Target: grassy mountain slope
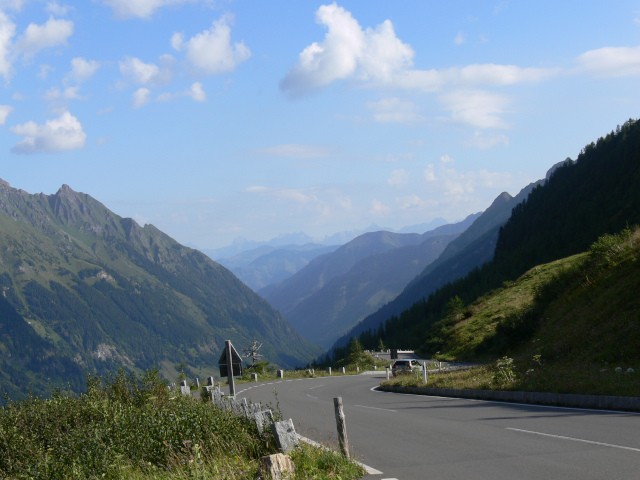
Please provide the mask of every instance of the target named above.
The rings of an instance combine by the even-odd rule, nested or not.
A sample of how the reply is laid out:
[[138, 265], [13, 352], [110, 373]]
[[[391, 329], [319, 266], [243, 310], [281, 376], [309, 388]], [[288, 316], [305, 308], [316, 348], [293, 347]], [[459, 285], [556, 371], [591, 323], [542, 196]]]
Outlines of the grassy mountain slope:
[[507, 388], [572, 393], [640, 395], [640, 386], [636, 372], [626, 372], [630, 368], [640, 372], [640, 298], [637, 294], [640, 287], [640, 228], [613, 235], [605, 235], [593, 244], [589, 251], [532, 268], [515, 281], [493, 291], [433, 325], [421, 353], [431, 354], [437, 342], [441, 357], [450, 359], [491, 360], [504, 355], [513, 356], [516, 379]]
[[[12, 368], [22, 368], [24, 374], [34, 380], [50, 357], [64, 363], [69, 361], [84, 371], [99, 371], [121, 365], [142, 370], [148, 366], [183, 362], [191, 368], [215, 368], [225, 339], [231, 339], [239, 348], [255, 337], [264, 342], [263, 352], [272, 362], [289, 366], [305, 363], [317, 347], [303, 340], [279, 314], [226, 269], [199, 252], [181, 245], [151, 225], [141, 227], [133, 220], [117, 216], [88, 195], [75, 192], [65, 185], [54, 195], [31, 195], [1, 182], [0, 187], [0, 285], [4, 297], [18, 316], [22, 318], [46, 345], [38, 360], [39, 370], [21, 361], [21, 355], [10, 335], [0, 337], [3, 348], [11, 355], [2, 359]], [[60, 371], [54, 380], [65, 380], [65, 372]]]

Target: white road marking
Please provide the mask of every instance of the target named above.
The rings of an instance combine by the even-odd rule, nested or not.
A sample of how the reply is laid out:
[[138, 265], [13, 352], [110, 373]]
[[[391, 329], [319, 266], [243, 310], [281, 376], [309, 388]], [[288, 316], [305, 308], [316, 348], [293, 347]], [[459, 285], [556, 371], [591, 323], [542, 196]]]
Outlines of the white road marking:
[[516, 431], [519, 432], [533, 434], [560, 439], [573, 441], [606, 447], [615, 448], [633, 451], [640, 452], [640, 449], [636, 448], [623, 446], [612, 444], [581, 439], [576, 438], [545, 433], [514, 428], [507, 427], [506, 430]]
[[318, 399], [318, 397], [313, 396], [309, 394], [305, 394], [306, 396], [314, 399]]
[[386, 411], [393, 412], [397, 412], [397, 410], [388, 409], [384, 408], [373, 407], [361, 405], [352, 405], [355, 407], [365, 408], [370, 409]]
[[310, 387], [309, 390], [311, 390], [317, 388], [323, 387], [325, 385], [316, 385], [318, 386]]

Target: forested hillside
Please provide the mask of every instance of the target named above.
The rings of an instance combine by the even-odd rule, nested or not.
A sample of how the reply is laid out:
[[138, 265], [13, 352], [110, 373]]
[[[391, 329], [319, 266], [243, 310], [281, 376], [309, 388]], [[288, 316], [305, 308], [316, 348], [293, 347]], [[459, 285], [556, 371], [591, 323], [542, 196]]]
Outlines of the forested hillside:
[[88, 195], [75, 192], [65, 185], [54, 195], [31, 195], [0, 181], [0, 287], [2, 291], [0, 338], [0, 383], [5, 390], [26, 392], [26, 386], [39, 393], [49, 390], [51, 386], [72, 382], [74, 387], [81, 386], [85, 372], [102, 372], [122, 366], [140, 370], [156, 365], [168, 374], [175, 373], [175, 365], [183, 363], [189, 372], [209, 370], [212, 374], [226, 339], [231, 339], [240, 348], [256, 338], [262, 342], [265, 358], [284, 367], [304, 364], [318, 348], [300, 337], [284, 318], [226, 269], [199, 252], [181, 245], [151, 225], [140, 226], [131, 219], [119, 217]]
[[583, 252], [602, 235], [617, 233], [629, 225], [640, 223], [640, 121], [629, 120], [621, 127], [585, 147], [575, 159], [556, 169], [545, 184], [535, 187], [525, 201], [516, 207], [507, 223], [500, 229], [493, 260], [462, 278], [443, 286], [426, 298], [417, 302], [397, 316], [390, 317], [361, 333], [361, 339], [366, 347], [373, 348], [381, 338], [388, 347], [418, 348], [424, 345], [432, 325], [446, 316], [448, 303], [457, 296], [464, 306], [507, 281], [513, 281], [533, 266]]

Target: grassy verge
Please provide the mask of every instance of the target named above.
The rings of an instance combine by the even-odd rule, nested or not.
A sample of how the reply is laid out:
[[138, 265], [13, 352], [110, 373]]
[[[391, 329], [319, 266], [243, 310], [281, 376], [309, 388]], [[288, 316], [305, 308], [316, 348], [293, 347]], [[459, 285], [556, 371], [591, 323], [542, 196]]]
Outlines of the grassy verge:
[[[71, 392], [58, 392], [48, 399], [35, 397], [19, 402], [10, 402], [0, 410], [0, 478], [59, 479], [161, 479], [212, 478], [224, 480], [237, 479], [253, 479], [261, 456], [276, 453], [274, 439], [268, 435], [260, 435], [252, 422], [216, 408], [207, 403], [172, 394], [160, 379], [157, 372], [148, 372], [140, 379], [122, 371], [107, 379], [89, 378], [86, 394], [76, 395]], [[296, 478], [327, 479], [331, 478], [354, 479], [363, 475], [362, 469], [335, 453], [322, 451], [305, 446], [292, 455], [300, 473]]]
[[402, 375], [382, 383], [390, 385], [427, 387], [438, 388], [503, 390], [600, 395], [640, 396], [640, 362], [636, 361], [632, 364], [605, 364], [596, 363], [572, 364], [560, 363], [546, 364], [538, 358], [529, 361], [513, 360], [506, 356], [494, 363], [458, 371], [429, 373], [427, 384], [422, 383], [422, 374]]

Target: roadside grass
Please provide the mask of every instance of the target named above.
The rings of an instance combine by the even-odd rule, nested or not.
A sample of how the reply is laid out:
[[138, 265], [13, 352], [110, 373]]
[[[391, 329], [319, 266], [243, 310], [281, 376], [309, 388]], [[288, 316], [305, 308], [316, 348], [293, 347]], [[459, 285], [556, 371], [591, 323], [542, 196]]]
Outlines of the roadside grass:
[[428, 371], [427, 385], [422, 382], [422, 372], [403, 375], [382, 382], [382, 385], [461, 389], [504, 390], [601, 395], [640, 396], [640, 362], [636, 361], [632, 364], [564, 364], [542, 365], [532, 361], [514, 361], [511, 371], [512, 380], [508, 381], [501, 375], [496, 363], [478, 366], [467, 369], [448, 372]]
[[[33, 396], [21, 402], [9, 401], [0, 411], [0, 478], [25, 479], [129, 479], [133, 480], [211, 478], [226, 480], [237, 479], [254, 479], [260, 457], [277, 452], [274, 440], [270, 435], [260, 435], [254, 423], [214, 407], [209, 403], [182, 396], [168, 390], [157, 370], [149, 371], [141, 378], [122, 370], [108, 378], [88, 377], [86, 394], [58, 391], [48, 399]], [[298, 478], [331, 479], [356, 479], [364, 473], [357, 465], [344, 459], [337, 452], [327, 452], [305, 446], [292, 455], [302, 474]]]

